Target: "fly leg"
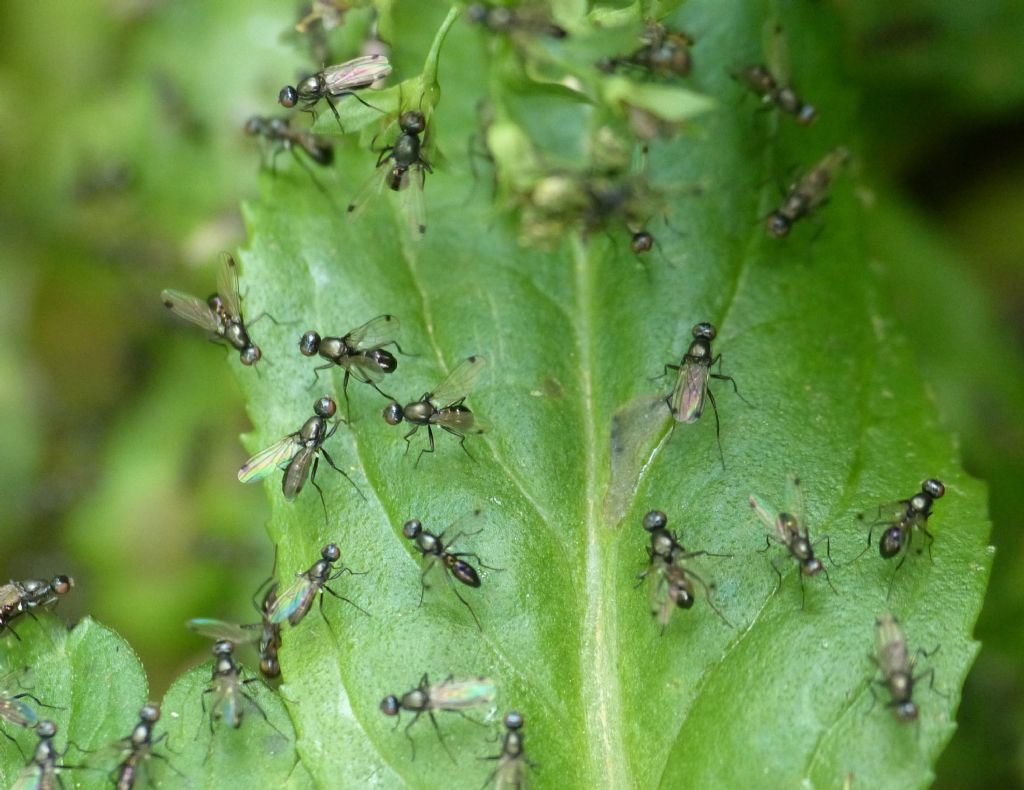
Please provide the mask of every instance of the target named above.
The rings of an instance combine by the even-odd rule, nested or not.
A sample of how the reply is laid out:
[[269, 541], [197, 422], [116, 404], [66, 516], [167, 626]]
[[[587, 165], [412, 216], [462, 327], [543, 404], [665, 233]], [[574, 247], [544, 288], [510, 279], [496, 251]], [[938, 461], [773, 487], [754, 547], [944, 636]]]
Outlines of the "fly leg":
[[[354, 488], [365, 502], [366, 498], [361, 491], [348, 474], [339, 468], [325, 449], [321, 448], [320, 452], [329, 465], [333, 469], [343, 476]], [[313, 475], [311, 475], [311, 480], [314, 474], [315, 476], [316, 466], [314, 461]]]
[[[417, 467], [424, 453], [435, 453], [435, 442], [431, 426], [428, 424], [426, 427], [428, 434], [428, 448], [421, 450], [414, 467]], [[407, 437], [413, 433], [414, 431], [407, 435]]]

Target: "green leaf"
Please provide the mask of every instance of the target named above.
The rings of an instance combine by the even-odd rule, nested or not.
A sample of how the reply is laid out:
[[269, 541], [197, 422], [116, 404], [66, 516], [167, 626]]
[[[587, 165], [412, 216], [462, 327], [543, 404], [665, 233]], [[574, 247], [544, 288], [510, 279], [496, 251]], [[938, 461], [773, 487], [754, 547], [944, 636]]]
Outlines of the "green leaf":
[[[467, 457], [450, 434], [437, 433], [437, 451], [415, 463], [427, 437], [383, 423], [384, 398], [358, 382], [349, 382], [353, 423], [340, 427], [326, 448], [366, 496], [321, 464], [327, 519], [311, 486], [293, 503], [283, 500], [277, 475], [267, 481], [280, 579], [309, 568], [328, 540], [341, 545], [343, 564], [361, 573], [331, 583], [370, 615], [330, 596], [283, 639], [281, 698], [295, 727], [300, 762], [316, 785], [451, 786], [480, 787], [493, 767], [499, 716], [512, 707], [524, 713], [527, 751], [540, 787], [765, 786], [920, 787], [953, 730], [959, 688], [978, 647], [970, 638], [991, 564], [983, 487], [963, 473], [954, 440], [940, 427], [905, 340], [894, 323], [863, 241], [872, 205], [859, 199], [857, 167], [839, 176], [828, 204], [781, 241], [767, 237], [761, 219], [779, 201], [776, 185], [842, 143], [856, 148], [856, 102], [837, 65], [839, 27], [826, 9], [795, 7], [778, 18], [749, 8], [694, 1], [669, 21], [698, 37], [688, 90], [716, 101], [681, 138], [652, 143], [647, 173], [666, 205], [648, 221], [661, 247], [642, 264], [629, 252], [629, 229], [616, 223], [584, 237], [569, 224], [551, 252], [519, 247], [516, 220], [491, 206], [486, 181], [475, 182], [462, 153], [477, 127], [475, 103], [485, 93], [535, 139], [573, 138], [563, 148], [588, 151], [600, 124], [613, 122], [602, 108], [505, 90], [502, 73], [488, 74], [486, 32], [454, 24], [439, 63], [443, 97], [431, 115], [431, 143], [450, 164], [427, 179], [428, 231], [420, 244], [409, 239], [398, 195], [385, 194], [357, 218], [339, 214], [295, 167], [266, 179], [263, 200], [245, 207], [252, 242], [241, 258], [249, 315], [265, 310], [294, 323], [255, 330], [273, 365], [239, 372], [255, 429], [244, 441], [253, 453], [303, 425], [322, 389], [341, 395], [342, 377], [329, 370], [312, 389], [314, 363], [294, 352], [301, 330], [340, 335], [383, 312], [401, 319], [399, 370], [380, 385], [405, 403], [417, 398], [469, 354], [487, 357], [487, 370], [466, 403], [492, 425], [487, 434], [466, 439]], [[652, 507], [663, 509], [688, 548], [732, 555], [699, 565], [730, 628], [702, 600], [660, 631], [634, 581], [647, 562], [641, 517]], [[479, 713], [487, 728], [441, 711], [437, 723], [458, 763], [452, 766], [425, 716], [405, 737], [377, 708], [383, 696], [415, 688], [421, 675], [491, 676], [499, 686], [496, 706]], [[942, 648], [919, 668], [935, 670], [935, 693], [919, 683], [920, 726], [903, 726], [870, 697], [875, 616], [888, 609], [902, 618], [912, 650]], [[791, 560], [775, 551], [758, 555], [766, 539], [746, 500], [751, 493], [781, 506], [788, 472], [802, 477], [812, 537], [830, 535], [834, 595], [823, 578], [807, 578], [805, 608]], [[872, 549], [854, 563], [867, 537], [856, 513], [911, 495], [931, 475], [948, 487], [928, 525], [935, 535], [934, 558], [910, 556], [886, 595], [894, 566]], [[713, 412], [693, 425], [674, 425], [661, 405], [672, 381], [652, 379], [687, 350], [692, 325], [704, 319], [719, 327], [714, 346], [749, 405], [726, 382], [712, 381], [721, 420], [721, 463]], [[487, 525], [459, 543], [486, 563], [480, 589], [458, 588], [482, 622], [482, 631], [439, 577], [420, 600], [420, 559], [400, 530], [414, 516], [436, 533], [477, 507]], [[777, 23], [802, 46], [790, 48], [789, 72], [821, 115], [811, 129], [765, 112], [727, 75], [730, 66], [763, 60], [762, 31]], [[184, 763], [199, 766], [207, 783], [240, 783], [235, 766], [265, 757], [266, 723], [251, 715], [231, 742], [217, 736], [208, 762], [191, 747]], [[327, 187], [345, 200], [372, 171], [376, 155], [347, 140]], [[395, 4], [395, 61], [421, 63], [424, 35]], [[195, 707], [206, 677], [197, 670], [176, 685], [184, 731], [204, 725]], [[290, 775], [291, 763], [279, 755], [271, 770]], [[787, 571], [779, 590], [771, 559]], [[259, 688], [274, 724], [282, 718]]]
[[[86, 617], [70, 630], [54, 615], [42, 614], [36, 622], [25, 616], [14, 622], [20, 640], [5, 636], [3, 674], [30, 668], [5, 690], [9, 693], [31, 693], [41, 704], [24, 697], [41, 719], [52, 719], [57, 725], [56, 746], [62, 751], [73, 741], [63, 762], [79, 765], [94, 752], [128, 735], [137, 720], [137, 711], [146, 702], [147, 684], [141, 664], [129, 645], [112, 631]], [[32, 730], [23, 730], [4, 721], [0, 726], [16, 739], [20, 749], [6, 748], [0, 753], [0, 783], [9, 788], [25, 766], [26, 755], [31, 755], [38, 739]], [[75, 771], [75, 782], [84, 787], [104, 787], [107, 780], [103, 771], [82, 769]]]

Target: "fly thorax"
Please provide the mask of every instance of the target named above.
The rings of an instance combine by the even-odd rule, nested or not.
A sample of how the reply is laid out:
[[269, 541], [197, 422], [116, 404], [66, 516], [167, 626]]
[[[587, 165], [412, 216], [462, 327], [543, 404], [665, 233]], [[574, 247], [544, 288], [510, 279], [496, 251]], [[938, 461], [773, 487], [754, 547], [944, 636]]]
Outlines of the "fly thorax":
[[664, 532], [655, 532], [651, 538], [651, 549], [652, 553], [661, 558], [670, 559], [675, 542], [670, 535]]
[[299, 432], [300, 438], [307, 446], [318, 443], [322, 440], [325, 423], [322, 417], [314, 416], [306, 420]]
[[47, 583], [40, 580], [27, 580], [20, 585], [21, 587], [23, 597], [29, 598], [37, 596], [47, 587]]
[[902, 700], [909, 699], [911, 695], [913, 682], [911, 673], [903, 671], [897, 671], [890, 675], [888, 682], [889, 689], [894, 698]]
[[421, 689], [416, 689], [402, 696], [402, 707], [408, 710], [423, 710], [427, 708], [429, 704], [429, 696], [425, 690]]
[[392, 153], [396, 164], [401, 165], [407, 168], [415, 164], [419, 161], [420, 153], [420, 140], [416, 135], [408, 134], [403, 134], [396, 141]]
[[331, 570], [331, 564], [326, 560], [319, 560], [313, 565], [308, 574], [311, 581], [323, 583], [326, 580]]
[[795, 112], [800, 105], [798, 98], [791, 88], [786, 87], [778, 90], [775, 95], [776, 101], [781, 108], [788, 112]]
[[523, 738], [521, 734], [513, 731], [506, 734], [503, 746], [503, 750], [504, 754], [512, 758], [516, 758], [522, 755], [523, 751]]
[[348, 355], [349, 351], [348, 347], [340, 338], [332, 337], [326, 337], [321, 340], [319, 351], [320, 356], [328, 360], [337, 362], [342, 357]]
[[701, 338], [697, 338], [691, 343], [686, 355], [689, 360], [695, 362], [701, 362], [710, 358], [710, 346], [707, 340]]
[[236, 671], [236, 667], [232, 657], [227, 655], [216, 658], [213, 674], [217, 677], [231, 675]]
[[932, 500], [930, 496], [923, 493], [919, 493], [910, 499], [910, 507], [915, 513], [927, 516], [930, 511]]
[[416, 544], [423, 553], [430, 554], [438, 554], [442, 551], [440, 542], [435, 535], [425, 532], [421, 532], [416, 538]]
[[223, 327], [222, 334], [231, 344], [237, 348], [244, 348], [250, 345], [250, 340], [242, 324], [236, 321], [230, 321]]
[[879, 544], [879, 552], [882, 557], [886, 559], [890, 558], [898, 554], [902, 548], [904, 540], [903, 527], [898, 525], [887, 528], [880, 539]]
[[405, 419], [410, 422], [421, 424], [426, 424], [435, 413], [436, 411], [432, 404], [426, 401], [418, 401], [407, 405], [404, 409]]
[[803, 561], [812, 558], [813, 554], [810, 542], [807, 538], [801, 535], [796, 535], [791, 532], [792, 539], [789, 545], [791, 551], [794, 556]]
[[297, 85], [297, 89], [298, 93], [305, 98], [318, 97], [324, 93], [326, 87], [320, 75], [314, 75], [307, 78]]
[[148, 743], [151, 736], [151, 729], [149, 724], [145, 723], [139, 723], [133, 730], [130, 736], [130, 740], [133, 745], [138, 746]]

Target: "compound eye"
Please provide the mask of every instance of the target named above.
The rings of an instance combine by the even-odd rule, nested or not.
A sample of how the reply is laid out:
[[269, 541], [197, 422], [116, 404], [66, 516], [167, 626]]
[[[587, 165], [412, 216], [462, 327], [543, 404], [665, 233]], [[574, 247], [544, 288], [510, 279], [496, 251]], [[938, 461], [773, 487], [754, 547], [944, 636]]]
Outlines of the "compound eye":
[[644, 516], [643, 523], [644, 530], [651, 531], [665, 528], [667, 524], [667, 515], [661, 511], [655, 510], [651, 510]]
[[321, 340], [320, 335], [314, 331], [308, 331], [301, 336], [299, 343], [299, 349], [302, 354], [306, 356], [313, 356], [318, 352]]
[[408, 539], [414, 539], [422, 533], [422, 523], [417, 519], [409, 519], [403, 526], [403, 535]]
[[296, 104], [298, 100], [298, 94], [296, 89], [292, 86], [285, 86], [279, 93], [278, 101], [283, 106], [287, 108], [293, 108]]
[[328, 419], [335, 415], [337, 408], [336, 402], [328, 396], [323, 396], [314, 403], [314, 413], [321, 418]]
[[401, 406], [396, 402], [392, 402], [383, 410], [383, 416], [386, 422], [390, 425], [398, 425], [403, 419], [403, 411]]

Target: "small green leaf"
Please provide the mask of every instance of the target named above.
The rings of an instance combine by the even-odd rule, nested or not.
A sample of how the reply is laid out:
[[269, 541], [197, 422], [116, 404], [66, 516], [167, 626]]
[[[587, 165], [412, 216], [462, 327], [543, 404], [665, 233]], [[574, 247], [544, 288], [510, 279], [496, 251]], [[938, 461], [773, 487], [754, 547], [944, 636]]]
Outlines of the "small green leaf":
[[[78, 766], [94, 752], [128, 735], [137, 720], [137, 712], [146, 701], [147, 683], [141, 664], [129, 645], [112, 631], [86, 617], [70, 630], [55, 615], [41, 614], [37, 622], [23, 616], [13, 624], [21, 641], [9, 635], [4, 636], [4, 666], [1, 673], [30, 669], [8, 690], [12, 693], [29, 693], [39, 701], [23, 698], [37, 713], [39, 719], [52, 719], [57, 725], [56, 745], [61, 750], [68, 748], [63, 761]], [[33, 732], [2, 722], [0, 727], [15, 738], [24, 756], [16, 748], [6, 748], [0, 752], [0, 783], [9, 787], [23, 769], [38, 740]], [[100, 787], [107, 781], [103, 771], [82, 769], [75, 771], [75, 782], [84, 787]]]

